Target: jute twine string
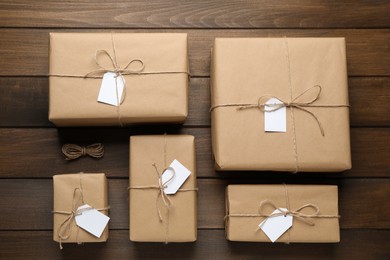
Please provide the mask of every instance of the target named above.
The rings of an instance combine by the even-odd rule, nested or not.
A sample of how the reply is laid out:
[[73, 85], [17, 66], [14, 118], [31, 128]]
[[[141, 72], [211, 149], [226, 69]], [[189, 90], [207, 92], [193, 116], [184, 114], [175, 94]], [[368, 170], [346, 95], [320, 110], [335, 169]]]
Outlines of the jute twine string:
[[[120, 66], [117, 59], [117, 50], [115, 46], [114, 33], [111, 33], [111, 40], [113, 55], [112, 55], [106, 50], [95, 50], [94, 60], [96, 65], [99, 68], [83, 75], [52, 74], [47, 75], [53, 77], [83, 78], [99, 79], [103, 78], [104, 74], [108, 72], [116, 73], [115, 80], [115, 90], [117, 102], [116, 110], [119, 124], [123, 128], [123, 124], [121, 118], [120, 107], [124, 101], [126, 96], [127, 88], [125, 80], [124, 81], [123, 76], [130, 75], [148, 75], [171, 74], [187, 74], [190, 80], [190, 75], [189, 71], [158, 71], [144, 72], [145, 65], [142, 59], [138, 58], [130, 59], [123, 68]], [[112, 68], [107, 68], [101, 64], [100, 58], [102, 55], [108, 57], [111, 62]], [[118, 77], [122, 78], [123, 85], [123, 89], [121, 98], [119, 98], [118, 81]], [[136, 64], [138, 62], [139, 66], [135, 68], [130, 68], [132, 64]]]
[[[154, 168], [158, 179], [158, 185], [147, 185], [143, 186], [139, 185], [133, 186], [128, 187], [128, 190], [133, 189], [154, 189], [158, 191], [156, 199], [156, 209], [160, 222], [164, 222], [164, 219], [162, 215], [162, 211], [159, 206], [160, 197], [166, 210], [165, 227], [165, 244], [167, 244], [169, 239], [169, 224], [170, 210], [173, 205], [169, 195], [165, 193], [165, 189], [169, 182], [173, 180], [176, 174], [175, 169], [169, 166], [164, 168], [164, 170], [160, 172], [158, 168], [156, 163], [151, 163]], [[171, 170], [173, 174], [170, 178], [163, 182], [162, 179], [162, 174], [167, 170]], [[167, 164], [167, 150], [166, 133], [164, 136], [164, 161], [166, 167]], [[193, 188], [185, 189], [181, 188], [176, 192], [183, 192], [198, 191], [198, 188]]]
[[[252, 108], [259, 109], [263, 112], [273, 112], [285, 107], [290, 109], [290, 114], [292, 123], [293, 139], [293, 146], [295, 165], [295, 170], [292, 172], [296, 173], [299, 171], [298, 148], [297, 146], [295, 120], [293, 109], [297, 109], [309, 114], [313, 118], [314, 118], [318, 126], [322, 136], [325, 136], [325, 132], [317, 116], [306, 108], [312, 107], [325, 108], [330, 108], [351, 107], [347, 104], [325, 104], [317, 105], [313, 104], [319, 99], [323, 88], [319, 85], [315, 85], [307, 89], [294, 98], [293, 97], [293, 89], [291, 77], [290, 61], [289, 48], [287, 38], [284, 39], [286, 53], [285, 55], [288, 74], [288, 87], [291, 101], [285, 101], [273, 95], [268, 94], [260, 96], [257, 103], [234, 103], [214, 105], [210, 108], [210, 112], [214, 111], [216, 108], [227, 107], [235, 107], [239, 110], [252, 109]], [[275, 98], [283, 102], [280, 104], [265, 104], [271, 98]], [[307, 101], [297, 101], [301, 98], [307, 98]], [[314, 94], [315, 96], [309, 97]]]
[[[74, 220], [76, 216], [80, 215], [84, 212], [94, 209], [93, 207], [86, 207], [81, 209], [77, 209], [81, 206], [85, 204], [84, 202], [82, 182], [82, 173], [80, 173], [80, 180], [79, 187], [75, 188], [73, 192], [72, 211], [67, 211], [53, 210], [52, 213], [57, 214], [68, 215], [63, 221], [59, 227], [57, 232], [59, 239], [59, 246], [62, 251], [63, 247], [61, 242], [70, 238], [72, 233], [72, 229], [71, 225]], [[76, 234], [76, 238], [77, 244], [82, 244], [79, 241], [79, 228], [77, 225]], [[100, 208], [95, 210], [101, 211], [105, 211], [110, 209], [109, 205], [108, 207]]]
[[[290, 200], [287, 185], [284, 184], [285, 198], [286, 205], [284, 209], [277, 207], [275, 203], [270, 200], [266, 199], [261, 201], [258, 209], [258, 213], [252, 214], [229, 214], [225, 216], [225, 221], [231, 217], [254, 217], [258, 218], [259, 217], [266, 218], [262, 223], [262, 225], [257, 227], [256, 232], [266, 223], [266, 221], [270, 218], [281, 216], [292, 216], [293, 218], [303, 222], [304, 223], [311, 226], [316, 226], [312, 219], [321, 218], [333, 219], [334, 218], [340, 218], [340, 215], [328, 215], [320, 214], [320, 209], [318, 205], [310, 203], [305, 204], [301, 206], [294, 210], [290, 210]], [[272, 213], [268, 214], [264, 208], [268, 205], [272, 207], [274, 212], [276, 210], [281, 211], [278, 213]], [[309, 214], [301, 212], [306, 209], [312, 209], [315, 211]], [[287, 244], [289, 244], [291, 240], [290, 237], [290, 229], [288, 229], [288, 239]]]
[[94, 143], [94, 144], [86, 146], [81, 146], [74, 144], [66, 144], [62, 146], [62, 152], [66, 158], [66, 160], [72, 160], [85, 156], [90, 156], [94, 158], [100, 158], [104, 156], [104, 148], [103, 144], [99, 143]]

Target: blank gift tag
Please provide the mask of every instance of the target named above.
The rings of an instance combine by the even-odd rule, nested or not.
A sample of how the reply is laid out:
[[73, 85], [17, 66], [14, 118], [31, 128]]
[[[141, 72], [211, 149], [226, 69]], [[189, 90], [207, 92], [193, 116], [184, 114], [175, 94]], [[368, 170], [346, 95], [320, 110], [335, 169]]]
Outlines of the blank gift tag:
[[[175, 170], [175, 175], [174, 175], [174, 173], [171, 169], [167, 169], [162, 175], [162, 183], [166, 182], [166, 188], [164, 188], [164, 192], [167, 194], [175, 194], [190, 175], [192, 173], [187, 168], [178, 161], [175, 159], [169, 166]], [[172, 178], [169, 182], [167, 182], [170, 178]], [[175, 176], [172, 179], [173, 175]]]
[[[269, 217], [259, 224], [259, 226], [271, 241], [274, 242], [289, 229], [292, 225], [293, 221], [293, 217], [290, 215], [280, 215], [282, 216]], [[270, 215], [278, 213], [282, 213], [283, 212], [278, 209], [277, 209]], [[283, 208], [280, 210], [287, 211], [287, 209]]]
[[[275, 108], [271, 106], [265, 106], [264, 109], [264, 121], [265, 131], [268, 132], [286, 132], [286, 107], [284, 106], [276, 110], [273, 111], [269, 111]], [[275, 105], [282, 104], [284, 103], [275, 98], [271, 98], [264, 104], [269, 105]]]
[[[125, 83], [124, 79], [123, 77], [112, 72], [108, 72], [104, 74], [101, 86], [98, 97], [98, 101], [104, 103], [109, 104], [115, 106], [119, 106], [122, 96]], [[116, 87], [117, 89], [119, 91], [116, 91]]]
[[[103, 232], [110, 218], [102, 213], [95, 209], [88, 209], [84, 211], [83, 211], [78, 215], [75, 216], [76, 225], [83, 229], [95, 236], [99, 238]], [[90, 206], [86, 204], [79, 207], [78, 211], [86, 208], [90, 208]]]

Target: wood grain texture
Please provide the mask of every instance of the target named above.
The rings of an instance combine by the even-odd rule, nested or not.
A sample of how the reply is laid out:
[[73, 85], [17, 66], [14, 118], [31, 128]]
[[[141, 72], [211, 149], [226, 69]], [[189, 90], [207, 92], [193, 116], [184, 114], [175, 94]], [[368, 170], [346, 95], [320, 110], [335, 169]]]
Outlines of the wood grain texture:
[[64, 244], [64, 250], [59, 250], [58, 244], [52, 241], [52, 231], [37, 231], [33, 232], [25, 231], [12, 232], [8, 231], [0, 231], [0, 259], [133, 259], [137, 258], [146, 259], [257, 259], [363, 259], [389, 259], [390, 255], [387, 242], [390, 238], [390, 230], [341, 230], [341, 244], [298, 244], [244, 243], [226, 241], [223, 230], [199, 230], [198, 235], [198, 241], [194, 243], [173, 243], [166, 245], [162, 243], [136, 243], [128, 241], [128, 231], [120, 230], [110, 231], [110, 237], [106, 243], [96, 243], [79, 245], [75, 244]]
[[102, 27], [111, 28], [227, 28], [295, 28], [340, 27], [346, 28], [367, 27], [382, 27], [390, 25], [390, 21], [387, 11], [390, 7], [389, 1], [334, 1], [308, 0], [278, 1], [269, 0], [255, 1], [228, 1], [224, 0], [210, 1], [195, 1], [187, 0], [178, 2], [155, 0], [146, 2], [141, 0], [135, 1], [114, 1], [108, 2], [103, 0], [81, 1], [34, 1], [33, 6], [29, 0], [16, 0], [0, 2], [0, 27], [71, 27], [98, 28]]
[[[256, 172], [215, 172], [211, 152], [210, 128], [182, 128], [174, 126], [165, 127], [148, 126], [150, 127], [135, 127], [131, 129], [109, 128], [70, 128], [48, 129], [26, 129], [4, 128], [0, 129], [0, 178], [43, 178], [50, 177], [56, 173], [77, 172], [81, 171], [92, 172], [100, 171], [104, 172], [110, 177], [127, 177], [129, 164], [129, 136], [143, 134], [191, 134], [196, 137], [197, 162], [198, 177], [227, 177], [240, 178], [244, 176], [251, 178], [294, 178], [303, 180], [308, 177], [319, 178], [330, 177], [334, 178], [373, 177], [390, 177], [390, 162], [388, 158], [390, 151], [390, 128], [351, 128], [352, 158], [352, 170], [341, 173], [302, 173], [295, 175], [288, 173]], [[61, 146], [66, 143], [76, 143], [82, 145], [91, 144], [95, 142], [102, 142], [105, 146], [105, 156], [100, 160], [87, 157], [72, 161], [66, 161], [61, 152]]]
[[390, 126], [390, 77], [374, 78], [376, 77], [354, 77], [349, 79], [349, 98], [351, 107], [350, 110], [350, 115], [351, 125], [358, 126]]
[[[237, 0], [194, 1], [150, 0], [85, 0], [81, 1], [37, 0], [0, 0], [0, 209], [0, 259], [210, 259], [390, 259], [390, 203], [390, 101], [390, 2], [386, 0], [339, 0], [261, 0], [257, 1]], [[307, 173], [299, 174], [267, 172], [215, 172], [213, 163], [210, 132], [210, 53], [215, 37], [284, 37], [346, 37], [351, 127], [352, 170], [341, 173]], [[189, 99], [189, 116], [184, 126], [166, 125], [135, 126], [130, 128], [56, 128], [47, 120], [48, 108], [48, 70], [49, 34], [53, 32], [167, 32], [188, 33], [190, 70], [192, 75]], [[196, 138], [197, 157], [199, 234], [197, 243], [168, 244], [128, 242], [128, 200], [129, 136], [143, 134], [164, 134], [193, 134]], [[339, 208], [341, 216], [341, 244], [305, 244], [235, 243], [226, 241], [223, 228], [224, 200], [226, 184], [281, 184], [333, 184], [339, 187]], [[110, 235], [107, 243], [82, 245], [67, 244], [62, 252], [52, 240], [52, 218], [53, 191], [51, 178], [55, 173], [88, 172], [105, 172], [109, 179], [109, 201], [112, 208], [111, 213]], [[85, 145], [103, 141], [106, 153], [103, 159], [82, 158], [71, 162], [65, 161], [60, 149], [63, 144], [71, 142]]]
[[[285, 36], [290, 37], [346, 37], [348, 72], [348, 76], [390, 76], [390, 29], [361, 30], [351, 29], [312, 29], [308, 30], [286, 29], [274, 30], [270, 29], [260, 30], [237, 29], [223, 30], [190, 29], [186, 30], [159, 29], [157, 30], [114, 30], [116, 32], [175, 32], [188, 33], [190, 69], [193, 76], [208, 76], [210, 69], [210, 49], [212, 48], [215, 37], [281, 37]], [[37, 29], [0, 29], [0, 57], [2, 57], [0, 64], [0, 76], [44, 76], [48, 74], [48, 64], [49, 32], [54, 31], [100, 32], [102, 31], [111, 32], [112, 30], [81, 30]]]
[[[0, 105], [2, 112], [0, 115], [0, 126], [7, 127], [53, 127], [54, 125], [48, 121], [48, 79], [45, 77], [0, 77]], [[351, 126], [390, 126], [390, 87], [390, 77], [351, 77], [349, 80], [349, 86]], [[192, 78], [191, 83], [189, 97], [189, 114], [184, 126], [210, 126], [210, 82], [209, 78]]]
[[[384, 179], [363, 180], [359, 179], [340, 179], [316, 180], [307, 178], [303, 180], [288, 180], [286, 184], [330, 184], [339, 186], [339, 211], [341, 216], [340, 223], [342, 229], [367, 228], [377, 228], [390, 229], [390, 222], [388, 216], [390, 212], [390, 204], [386, 202], [390, 196], [390, 180]], [[0, 194], [2, 199], [0, 203], [2, 210], [2, 220], [0, 224], [0, 230], [52, 230], [52, 216], [51, 212], [53, 203], [52, 180], [48, 179], [37, 180], [29, 179], [27, 180], [0, 180]], [[274, 184], [281, 184], [279, 179], [258, 179], [249, 181], [244, 178], [239, 180], [229, 179], [224, 180], [216, 179], [198, 179], [198, 229], [224, 229], [225, 201], [225, 189], [227, 185], [240, 183], [263, 184], [267, 183]], [[110, 225], [110, 229], [129, 229], [128, 185], [128, 179], [109, 179], [109, 183]], [[375, 207], [367, 207], [375, 200]]]

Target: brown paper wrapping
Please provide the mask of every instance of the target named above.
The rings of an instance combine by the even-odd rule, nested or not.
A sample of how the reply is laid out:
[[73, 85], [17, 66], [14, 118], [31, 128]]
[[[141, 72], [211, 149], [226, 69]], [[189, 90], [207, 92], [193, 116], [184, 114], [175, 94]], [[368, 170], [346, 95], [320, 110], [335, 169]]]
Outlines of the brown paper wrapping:
[[[83, 76], [92, 71], [98, 69], [94, 59], [96, 50], [107, 50], [113, 58], [112, 36], [115, 46], [118, 64], [123, 68], [131, 59], [141, 59], [145, 66], [143, 73], [168, 72], [180, 72], [176, 73], [131, 75], [124, 76], [126, 84], [126, 97], [120, 108], [121, 124], [172, 122], [178, 123], [184, 121], [188, 112], [188, 73], [187, 35], [174, 33], [50, 33], [50, 69], [49, 82], [50, 88], [49, 103], [49, 120], [58, 126], [96, 126], [119, 125], [117, 107], [97, 102], [102, 79], [62, 77], [57, 75]], [[107, 68], [113, 68], [109, 58], [103, 56], [98, 59]]]
[[[257, 104], [259, 97], [270, 94], [286, 102], [291, 102], [290, 90], [294, 98], [315, 85], [319, 85], [323, 88], [319, 98], [313, 105], [348, 105], [348, 96], [345, 42], [344, 38], [232, 38], [228, 39], [216, 38], [212, 55], [212, 106], [224, 104]], [[259, 108], [239, 110], [234, 106], [212, 109], [212, 144], [217, 170], [257, 170], [322, 172], [327, 171], [341, 171], [351, 168], [349, 125], [349, 107], [304, 107], [315, 114], [323, 128], [325, 136], [321, 135], [319, 126], [310, 114], [295, 108], [286, 108], [287, 133], [265, 133], [264, 128], [264, 113]], [[294, 123], [291, 116], [291, 109], [294, 117]]]
[[[74, 174], [62, 174], [53, 176], [54, 202], [53, 212], [60, 211], [72, 212], [73, 202], [73, 193], [75, 188], [79, 188], [82, 189], [84, 203], [89, 205], [95, 209], [99, 209], [108, 207], [108, 199], [107, 182], [105, 174], [101, 173], [91, 174], [80, 174], [76, 173]], [[65, 240], [61, 240], [62, 243], [74, 243], [97, 242], [105, 242], [108, 238], [108, 225], [99, 239], [81, 228], [77, 227], [73, 217], [71, 224], [71, 236]], [[68, 215], [54, 213], [53, 238], [55, 242], [61, 242], [58, 233], [60, 226], [68, 216]], [[99, 211], [108, 216], [108, 211]], [[81, 206], [81, 201], [77, 206]]]
[[[196, 240], [197, 236], [197, 191], [179, 192], [173, 195], [168, 195], [172, 203], [168, 216], [167, 211], [162, 202], [161, 197], [156, 201], [159, 190], [153, 189], [132, 189], [131, 187], [154, 185], [158, 185], [158, 178], [155, 170], [152, 164], [155, 163], [159, 171], [169, 166], [175, 158], [188, 169], [191, 171], [191, 175], [181, 187], [181, 189], [196, 189], [196, 170], [194, 137], [189, 135], [152, 135], [148, 136], [131, 136], [130, 141], [130, 240], [141, 242], [191, 242]], [[163, 219], [161, 222], [159, 219], [155, 203], [159, 203]]]
[[[283, 208], [287, 208], [286, 193], [287, 188], [290, 210], [294, 210], [304, 205], [309, 203], [317, 205], [320, 211], [318, 215], [325, 215], [338, 216], [338, 191], [337, 186], [315, 185], [229, 185], [226, 190], [226, 215], [237, 214], [255, 214], [259, 213], [259, 205], [264, 200], [270, 200], [278, 207]], [[315, 225], [311, 226], [293, 217], [293, 226], [275, 242], [319, 243], [334, 243], [340, 241], [339, 228], [339, 220], [337, 217], [333, 218], [309, 218]], [[226, 217], [226, 239], [233, 241], [264, 242], [271, 242], [262, 230], [257, 230], [258, 226], [266, 217]], [[302, 210], [307, 213], [313, 213], [312, 209]], [[274, 211], [270, 207], [266, 214], [270, 214]]]

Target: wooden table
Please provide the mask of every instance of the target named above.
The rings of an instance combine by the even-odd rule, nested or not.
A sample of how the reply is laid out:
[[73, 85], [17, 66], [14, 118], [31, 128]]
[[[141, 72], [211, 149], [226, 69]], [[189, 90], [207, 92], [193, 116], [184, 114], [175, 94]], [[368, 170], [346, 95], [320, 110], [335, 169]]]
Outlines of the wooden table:
[[[323, 1], [319, 0], [207, 1], [117, 1], [113, 4], [103, 0], [74, 1], [2, 0], [0, 4], [0, 259], [30, 258], [43, 259], [67, 258], [106, 259], [153, 258], [287, 258], [390, 259], [390, 81], [390, 1]], [[298, 174], [262, 172], [214, 172], [210, 143], [210, 106], [209, 75], [210, 53], [214, 37], [334, 37], [346, 37], [351, 111], [351, 134], [353, 169], [340, 174]], [[189, 56], [192, 76], [190, 90], [190, 111], [188, 119], [183, 126], [151, 126], [127, 128], [99, 128], [57, 129], [48, 120], [48, 33], [53, 31], [95, 32], [100, 31], [131, 32], [184, 32], [189, 34]], [[197, 243], [175, 244], [131, 243], [128, 234], [128, 141], [131, 134], [191, 133], [196, 136], [199, 192], [198, 215], [199, 236]], [[229, 183], [281, 183], [338, 184], [340, 193], [341, 244], [293, 244], [235, 243], [226, 241], [224, 234], [224, 188]], [[109, 178], [109, 200], [112, 208], [109, 241], [103, 244], [67, 245], [61, 252], [57, 243], [52, 241], [52, 175], [59, 173], [80, 172], [105, 172]], [[98, 141], [106, 145], [106, 156], [101, 160], [86, 158], [71, 162], [65, 161], [60, 151], [61, 145], [68, 142], [87, 144]]]

